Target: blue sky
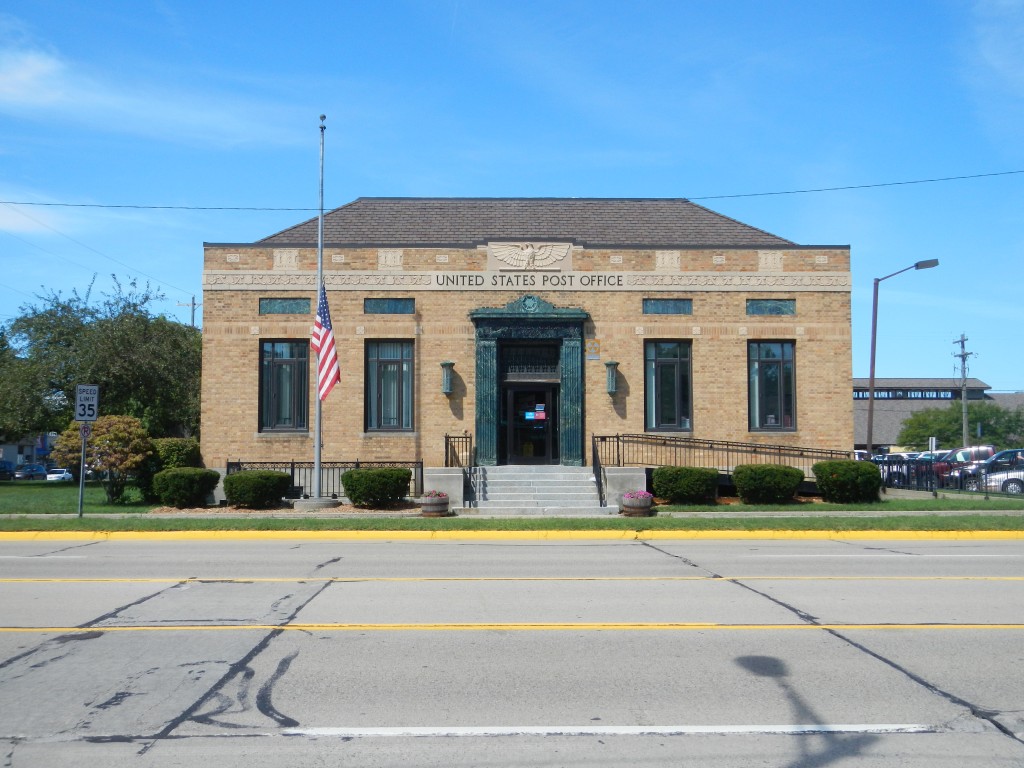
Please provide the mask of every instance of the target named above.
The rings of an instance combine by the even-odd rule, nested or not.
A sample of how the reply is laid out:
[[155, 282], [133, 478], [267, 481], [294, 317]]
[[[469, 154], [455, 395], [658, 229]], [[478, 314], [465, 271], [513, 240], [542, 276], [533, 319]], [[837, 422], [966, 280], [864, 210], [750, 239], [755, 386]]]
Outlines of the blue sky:
[[[488, 2], [477, 0], [346, 2], [221, 2], [16, 0], [0, 6], [0, 201], [113, 206], [317, 208], [320, 113], [326, 114], [325, 205], [329, 209], [363, 196], [683, 197], [799, 243], [852, 246], [854, 375], [868, 376], [872, 280], [924, 259], [939, 258], [939, 268], [900, 275], [881, 283], [877, 376], [955, 376], [954, 339], [967, 334], [971, 374], [1000, 391], [1024, 390], [1020, 327], [1024, 318], [1024, 172], [1024, 143], [1024, 0], [840, 2]], [[0, 203], [0, 323], [47, 289], [109, 290], [112, 274], [158, 285], [167, 297], [158, 310], [188, 323], [192, 296], [201, 301], [202, 242], [251, 242], [314, 215], [314, 211], [251, 211], [15, 205]], [[835, 187], [868, 187], [816, 193], [738, 196]], [[962, 176], [983, 177], [923, 184], [874, 185]]]

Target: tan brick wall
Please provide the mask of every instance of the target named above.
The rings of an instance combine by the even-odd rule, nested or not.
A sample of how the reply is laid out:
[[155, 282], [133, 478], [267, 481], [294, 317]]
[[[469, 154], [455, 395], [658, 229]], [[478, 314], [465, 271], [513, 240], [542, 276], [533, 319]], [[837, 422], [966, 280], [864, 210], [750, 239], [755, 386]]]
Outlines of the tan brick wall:
[[[850, 296], [846, 291], [757, 292], [737, 290], [662, 292], [480, 291], [396, 291], [328, 290], [343, 379], [323, 405], [323, 460], [424, 460], [428, 467], [443, 464], [443, 435], [475, 432], [475, 341], [469, 311], [482, 307], [501, 307], [529, 292], [559, 307], [581, 308], [591, 315], [584, 332], [600, 341], [600, 360], [584, 360], [584, 453], [589, 462], [589, 435], [644, 432], [643, 341], [651, 338], [692, 340], [693, 437], [850, 450], [853, 444]], [[259, 340], [284, 337], [307, 341], [313, 317], [258, 315], [259, 297], [309, 297], [315, 307], [315, 291], [311, 288], [216, 289], [204, 291], [202, 422], [203, 455], [208, 466], [223, 466], [227, 460], [312, 459], [313, 404], [310, 400], [310, 433], [298, 435], [260, 434], [258, 422]], [[364, 432], [363, 359], [366, 340], [407, 339], [415, 341], [415, 432], [390, 435]], [[747, 424], [747, 341], [761, 339], [794, 340], [797, 369], [797, 430], [790, 432], [749, 432]], [[485, 270], [487, 259], [483, 249], [404, 249], [402, 271]], [[758, 272], [760, 259], [756, 249], [680, 251], [680, 272]], [[205, 255], [205, 271], [247, 273], [274, 270], [274, 250], [256, 247], [209, 246]], [[652, 251], [576, 250], [572, 263], [576, 273], [653, 270]], [[849, 251], [839, 248], [785, 250], [784, 272], [849, 272]], [[334, 274], [377, 269], [377, 249], [325, 249], [325, 271]], [[643, 316], [640, 301], [646, 296], [691, 298], [694, 312], [689, 316]], [[363, 315], [364, 297], [414, 297], [416, 315]], [[747, 298], [796, 298], [796, 316], [752, 317], [745, 314]], [[455, 361], [454, 392], [449, 398], [441, 393], [441, 361]], [[613, 397], [607, 395], [605, 361], [619, 361], [619, 392]], [[298, 273], [315, 273], [316, 249], [299, 249], [296, 262]], [[332, 261], [331, 254], [343, 254], [344, 262]], [[440, 254], [448, 256], [447, 264], [435, 261]]]

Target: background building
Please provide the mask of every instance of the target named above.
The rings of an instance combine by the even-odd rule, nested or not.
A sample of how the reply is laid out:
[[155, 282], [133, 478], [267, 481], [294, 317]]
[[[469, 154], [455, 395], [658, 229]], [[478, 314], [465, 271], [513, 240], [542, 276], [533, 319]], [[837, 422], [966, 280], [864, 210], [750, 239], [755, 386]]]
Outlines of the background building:
[[[590, 434], [670, 433], [714, 441], [733, 441], [847, 450], [853, 447], [849, 246], [801, 246], [681, 199], [450, 199], [362, 198], [324, 215], [324, 273], [343, 377], [323, 405], [323, 460], [422, 460], [428, 466], [444, 465], [445, 434], [472, 436], [478, 464], [588, 464]], [[223, 468], [229, 460], [311, 460], [313, 375], [309, 338], [316, 298], [317, 222], [315, 218], [255, 243], [205, 243], [202, 420], [202, 450], [207, 466]]]
[[[906, 419], [918, 411], [948, 408], [952, 402], [963, 402], [963, 382], [959, 377], [939, 378], [876, 378], [872, 441], [875, 449], [902, 448], [897, 440]], [[989, 393], [990, 386], [977, 378], [967, 378], [966, 383], [966, 397], [969, 402], [989, 402], [1009, 410], [1024, 406], [1024, 393]], [[866, 449], [869, 378], [854, 378], [853, 385], [855, 431], [855, 444], [857, 449]], [[956, 445], [940, 446], [949, 449], [960, 447]]]

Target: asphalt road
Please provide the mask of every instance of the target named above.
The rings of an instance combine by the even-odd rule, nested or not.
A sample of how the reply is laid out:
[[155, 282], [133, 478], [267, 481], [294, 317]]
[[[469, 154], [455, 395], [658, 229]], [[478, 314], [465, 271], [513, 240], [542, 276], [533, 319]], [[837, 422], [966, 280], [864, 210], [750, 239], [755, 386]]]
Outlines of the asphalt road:
[[1022, 766], [1024, 757], [1024, 541], [512, 541], [354, 542], [309, 539], [274, 541], [0, 542], [0, 736], [5, 766], [193, 766], [204, 760], [220, 766], [751, 766]]

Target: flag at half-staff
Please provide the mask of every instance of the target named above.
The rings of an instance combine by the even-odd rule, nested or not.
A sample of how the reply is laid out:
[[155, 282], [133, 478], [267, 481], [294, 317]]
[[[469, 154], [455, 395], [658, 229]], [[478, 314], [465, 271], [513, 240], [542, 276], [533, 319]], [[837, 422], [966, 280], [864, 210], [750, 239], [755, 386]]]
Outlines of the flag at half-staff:
[[334, 385], [340, 381], [340, 371], [335, 342], [326, 293], [325, 286], [321, 282], [317, 311], [311, 339], [311, 347], [317, 354], [317, 383], [318, 397], [320, 401], [325, 400]]

